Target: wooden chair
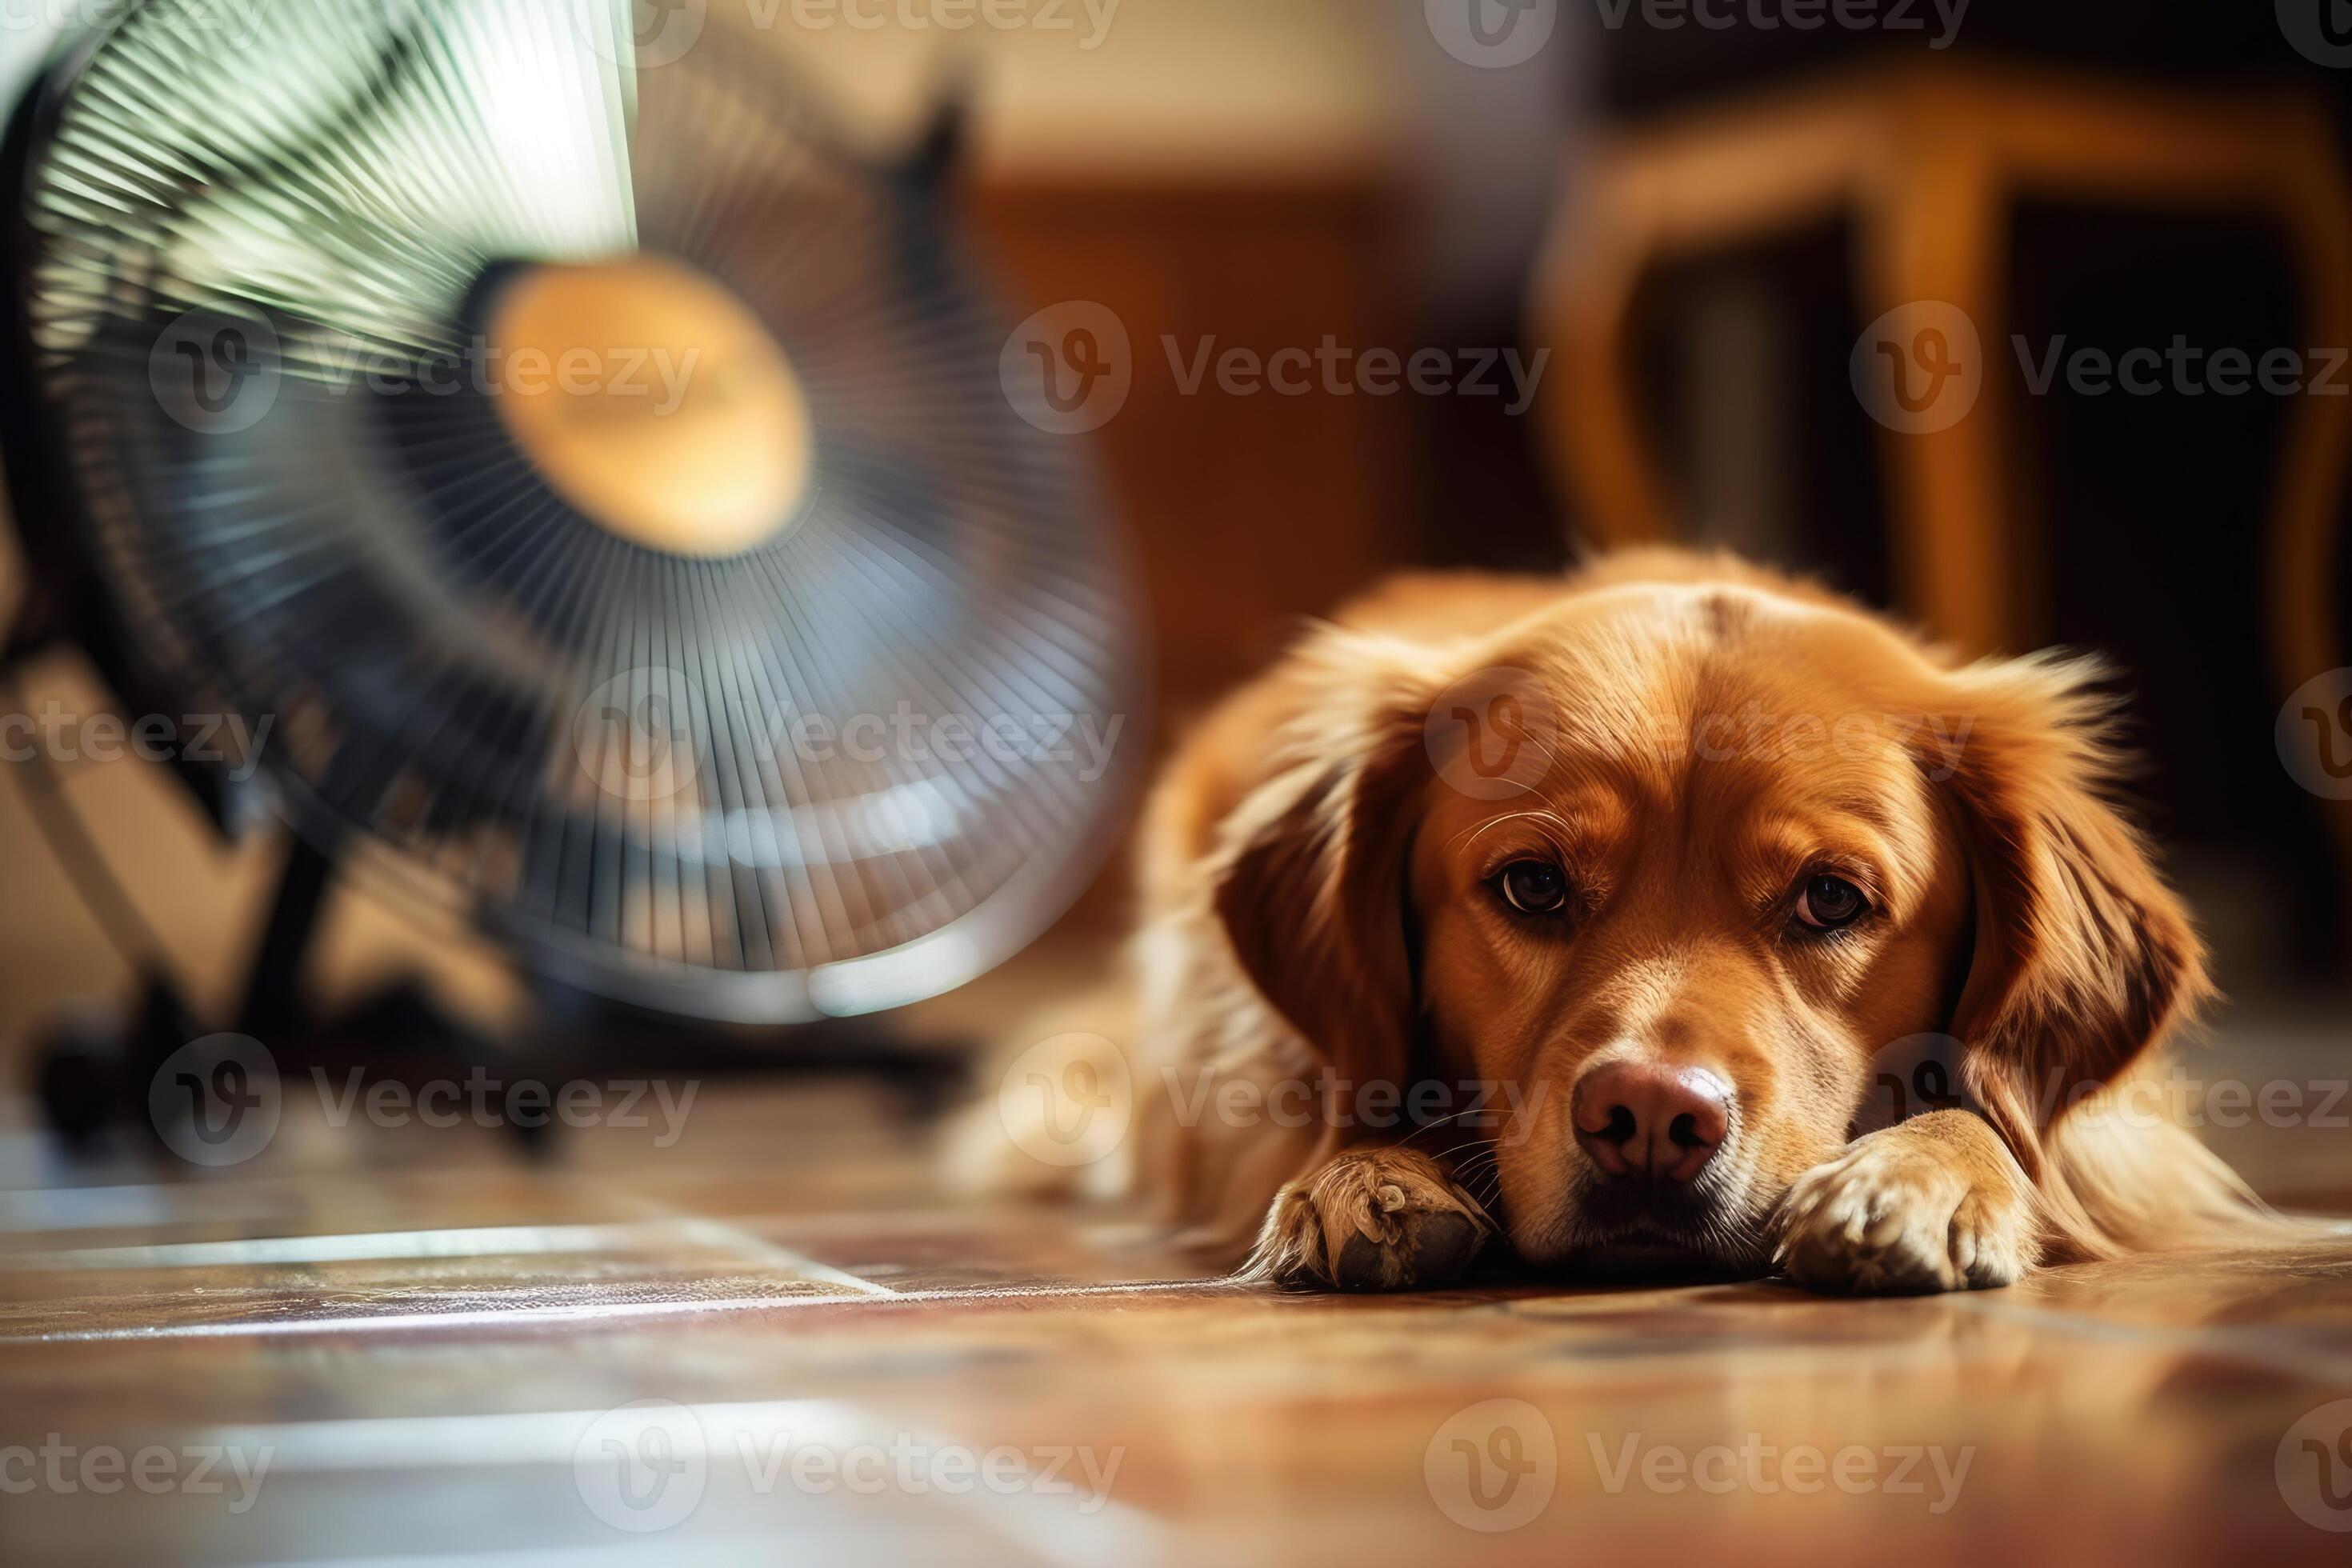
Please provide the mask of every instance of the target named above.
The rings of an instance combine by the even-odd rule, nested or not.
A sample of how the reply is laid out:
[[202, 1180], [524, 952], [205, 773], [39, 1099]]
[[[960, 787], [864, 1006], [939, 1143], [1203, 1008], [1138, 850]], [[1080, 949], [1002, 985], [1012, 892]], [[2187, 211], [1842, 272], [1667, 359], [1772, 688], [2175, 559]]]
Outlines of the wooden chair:
[[[1653, 268], [1850, 214], [1861, 237], [1859, 320], [1916, 300], [1948, 300], [1973, 318], [1988, 353], [2007, 339], [2002, 283], [2011, 205], [2017, 197], [2093, 195], [2163, 210], [2249, 213], [2278, 225], [2301, 278], [2306, 342], [2352, 345], [2352, 204], [2327, 118], [2313, 101], [2274, 94], [2127, 87], [2065, 75], [2030, 75], [1960, 67], [1874, 71], [1626, 131], [1577, 174], [1538, 289], [1538, 333], [1557, 350], [1562, 391], [1549, 417], [1563, 477], [1601, 542], [1670, 539], [1677, 532], [1666, 482], [1636, 407], [1626, 339], [1635, 289]], [[2005, 458], [2001, 376], [1989, 374], [1970, 416], [1930, 435], [1885, 434], [1894, 481], [1892, 559], [1899, 596], [1935, 633], [1972, 652], [2030, 647], [2043, 639], [2042, 552], [2019, 533], [2016, 480]], [[2345, 660], [2332, 592], [2351, 398], [2304, 396], [2292, 405], [2266, 546], [2274, 666], [2286, 689]]]

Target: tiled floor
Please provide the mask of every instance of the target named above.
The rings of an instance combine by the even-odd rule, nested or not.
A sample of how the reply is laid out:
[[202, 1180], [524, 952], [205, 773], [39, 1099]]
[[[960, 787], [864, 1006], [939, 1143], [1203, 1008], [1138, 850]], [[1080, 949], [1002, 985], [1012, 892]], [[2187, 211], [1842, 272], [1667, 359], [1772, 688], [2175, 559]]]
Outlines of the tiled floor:
[[[1510, 1285], [1401, 1299], [1283, 1298], [1199, 1280], [1116, 1217], [954, 1205], [932, 1189], [914, 1145], [844, 1097], [713, 1091], [673, 1150], [611, 1131], [580, 1134], [543, 1165], [517, 1163], [492, 1134], [369, 1131], [335, 1140], [290, 1121], [267, 1157], [214, 1177], [158, 1180], [154, 1166], [63, 1166], [28, 1132], [1, 1142], [0, 1558], [28, 1563], [441, 1558], [1116, 1563], [1648, 1561], [1706, 1552], [1744, 1563], [2346, 1562], [2352, 1514], [2352, 1244], [2055, 1271], [2011, 1290], [1921, 1301], [1824, 1302], [1771, 1284], [1605, 1291]], [[2304, 1184], [2352, 1165], [2335, 1142], [2284, 1162]]]

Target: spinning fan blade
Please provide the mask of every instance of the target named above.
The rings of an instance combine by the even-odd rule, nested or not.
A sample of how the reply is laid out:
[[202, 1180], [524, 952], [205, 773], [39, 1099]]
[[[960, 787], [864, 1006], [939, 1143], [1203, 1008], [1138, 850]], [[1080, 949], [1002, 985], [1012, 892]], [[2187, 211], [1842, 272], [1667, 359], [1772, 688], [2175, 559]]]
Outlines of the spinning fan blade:
[[572, 983], [687, 1015], [772, 1022], [882, 1008], [958, 984], [1022, 945], [1076, 896], [1116, 829], [1137, 757], [1134, 617], [1118, 547], [1073, 450], [1015, 416], [995, 374], [1002, 333], [970, 284], [929, 198], [843, 142], [755, 40], [728, 37], [714, 16], [695, 47], [656, 64], [631, 31], [633, 0], [288, 0], [226, 12], [211, 0], [147, 0], [102, 37], [64, 81], [25, 197], [32, 258], [21, 279], [56, 465], [81, 512], [108, 602], [149, 679], [256, 734], [297, 826], [323, 847], [456, 902], [529, 964]]

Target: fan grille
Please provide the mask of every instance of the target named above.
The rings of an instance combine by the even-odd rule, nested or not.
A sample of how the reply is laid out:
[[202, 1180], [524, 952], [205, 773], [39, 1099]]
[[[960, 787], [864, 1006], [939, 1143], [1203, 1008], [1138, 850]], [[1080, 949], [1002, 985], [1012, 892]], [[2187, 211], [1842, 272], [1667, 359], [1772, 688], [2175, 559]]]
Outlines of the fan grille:
[[[995, 376], [1000, 333], [967, 286], [929, 199], [848, 151], [747, 40], [717, 37], [655, 69], [632, 56], [629, 0], [278, 0], [225, 32], [212, 0], [149, 0], [104, 39], [70, 86], [27, 195], [37, 252], [26, 287], [40, 379], [119, 621], [157, 679], [243, 721], [305, 832], [450, 899], [562, 977], [680, 1011], [773, 1020], [891, 1005], [960, 983], [1033, 936], [1090, 873], [1128, 789], [1134, 646], [1121, 561], [1067, 446], [1015, 417]], [[644, 252], [694, 269], [737, 298], [781, 347], [807, 397], [810, 476], [793, 511], [762, 543], [721, 560], [667, 553], [610, 532], [568, 505], [516, 444], [496, 401], [518, 372], [480, 332], [486, 303], [519, 267], [601, 262]]]

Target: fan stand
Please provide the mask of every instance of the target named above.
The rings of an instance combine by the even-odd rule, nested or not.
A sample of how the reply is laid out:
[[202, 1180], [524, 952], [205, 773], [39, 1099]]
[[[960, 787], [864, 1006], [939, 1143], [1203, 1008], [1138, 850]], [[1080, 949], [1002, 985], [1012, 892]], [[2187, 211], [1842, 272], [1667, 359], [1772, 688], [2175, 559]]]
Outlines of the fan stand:
[[[653, 1014], [561, 984], [534, 983], [535, 1021], [517, 1039], [503, 1041], [457, 1018], [415, 980], [397, 981], [345, 1010], [321, 1015], [305, 998], [308, 961], [337, 863], [305, 838], [289, 834], [288, 856], [259, 936], [232, 1031], [266, 1047], [283, 1083], [397, 1083], [415, 1092], [432, 1083], [465, 1081], [478, 1071], [497, 1083], [609, 1081], [616, 1077], [689, 1079], [760, 1074], [870, 1079], [888, 1086], [909, 1119], [934, 1115], [963, 1092], [965, 1052], [909, 1047], [879, 1025], [860, 1019], [793, 1026], [788, 1043]], [[75, 1142], [89, 1142], [110, 1125], [147, 1123], [148, 1087], [173, 1052], [210, 1032], [159, 960], [149, 960], [136, 977], [136, 1005], [119, 1021], [89, 1007], [60, 1009], [37, 1036], [33, 1054], [36, 1093], [48, 1125]], [[509, 1117], [499, 1123], [530, 1152], [549, 1147], [552, 1116], [531, 1121]]]
[[[310, 957], [339, 861], [311, 840], [288, 831], [288, 852], [255, 946], [235, 1017], [226, 1025], [204, 1020], [171, 973], [166, 955], [98, 857], [47, 759], [36, 757], [18, 774], [28, 802], [39, 801], [54, 851], [133, 970], [129, 1007], [68, 1005], [54, 1011], [30, 1042], [34, 1093], [48, 1126], [74, 1144], [89, 1145], [113, 1126], [148, 1127], [158, 1153], [169, 1142], [151, 1121], [148, 1089], [167, 1058], [186, 1044], [224, 1029], [262, 1043], [284, 1082], [388, 1082], [416, 1091], [431, 1082], [463, 1081], [478, 1069], [496, 1081], [563, 1082], [760, 1075], [874, 1079], [892, 1089], [908, 1118], [933, 1115], [962, 1095], [969, 1053], [958, 1045], [914, 1048], [874, 1019], [830, 1019], [777, 1029], [729, 1028], [642, 1009], [548, 979], [530, 977], [534, 1019], [512, 1039], [499, 1039], [457, 1018], [412, 978], [394, 982], [350, 1007], [323, 1014], [308, 1000]], [[14, 630], [0, 648], [0, 690], [21, 690], [20, 671], [47, 652], [68, 646], [81, 651], [118, 692], [138, 689], [92, 605], [68, 606], [70, 579], [36, 576]], [[174, 746], [171, 766], [223, 838], [234, 841], [275, 815], [258, 790], [234, 783], [220, 768], [190, 762]], [[551, 1119], [500, 1123], [530, 1152], [549, 1148]]]
[[[910, 1115], [936, 1111], [961, 1094], [969, 1053], [950, 1044], [915, 1049], [873, 1019], [837, 1019], [764, 1030], [729, 1028], [654, 1013], [534, 976], [535, 1020], [514, 1040], [498, 1040], [455, 1018], [414, 981], [398, 982], [353, 1007], [324, 1016], [306, 999], [309, 958], [339, 858], [299, 835], [289, 834], [289, 848], [247, 973], [233, 1029], [265, 1045], [286, 1082], [314, 1071], [419, 1086], [479, 1068], [553, 1084], [614, 1075], [682, 1078], [756, 1073], [876, 1078], [898, 1092]], [[0, 433], [8, 501], [25, 557], [27, 595], [0, 650], [0, 687], [34, 658], [62, 646], [81, 651], [122, 706], [140, 713], [172, 713], [181, 704], [144, 680], [92, 579], [73, 503], [42, 458], [47, 439], [30, 373], [37, 357], [29, 321], [20, 309], [26, 236], [20, 224], [0, 229], [0, 279], [12, 307], [0, 313]], [[54, 847], [133, 970], [135, 1004], [109, 1016], [97, 1008], [60, 1009], [40, 1032], [32, 1052], [37, 1097], [51, 1128], [80, 1142], [120, 1122], [150, 1127], [148, 1086], [166, 1058], [209, 1029], [172, 977], [166, 954], [110, 877], [45, 760], [34, 763]], [[0, 148], [0, 216], [23, 213], [31, 150], [52, 124], [74, 58], [62, 55], [16, 102]], [[186, 757], [175, 744], [169, 766], [225, 839], [236, 840], [276, 813], [268, 791]], [[966, 94], [950, 80], [929, 123], [896, 174], [909, 199], [937, 200], [961, 161]], [[730, 340], [727, 315], [688, 284], [667, 290], [686, 334], [760, 370], [759, 344]], [[567, 280], [541, 294], [539, 323], [525, 322], [524, 337], [561, 345], [567, 320], [595, 305], [595, 280]], [[603, 513], [616, 531], [692, 526], [718, 551], [727, 545], [728, 497], [708, 513], [683, 521], [635, 516], [625, 490]], [[590, 485], [604, 477], [581, 445], [557, 431], [539, 449], [543, 459]], [[764, 505], [760, 487], [804, 481], [804, 454], [775, 473], [738, 480]], [[803, 395], [788, 363], [767, 376], [768, 396], [795, 401]], [[385, 56], [386, 79], [407, 67], [410, 45], [400, 41]], [[529, 1148], [545, 1147], [544, 1129], [507, 1122]]]

